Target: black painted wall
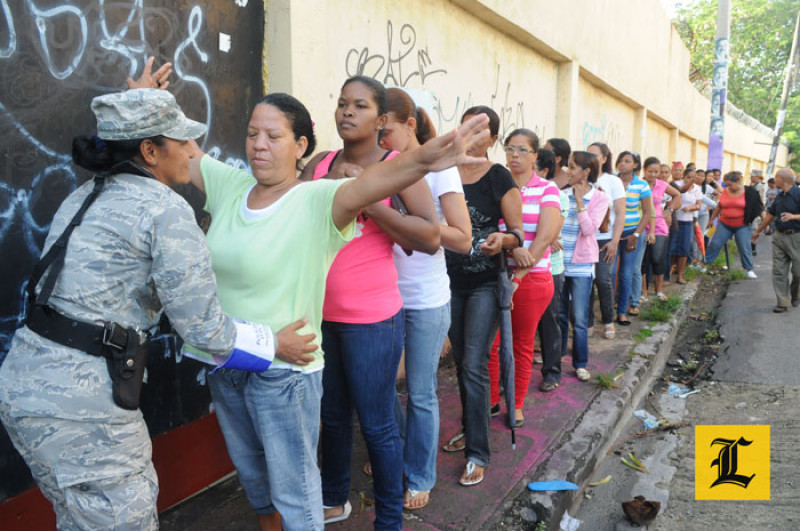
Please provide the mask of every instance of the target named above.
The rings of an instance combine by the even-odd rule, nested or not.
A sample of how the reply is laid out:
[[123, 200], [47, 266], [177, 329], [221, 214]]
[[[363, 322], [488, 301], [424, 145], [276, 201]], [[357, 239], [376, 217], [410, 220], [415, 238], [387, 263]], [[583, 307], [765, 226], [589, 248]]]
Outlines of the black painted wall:
[[[72, 136], [94, 133], [95, 122], [88, 105], [95, 95], [124, 89], [126, 76], [138, 77], [147, 56], [155, 55], [157, 66], [168, 60], [175, 64], [170, 89], [188, 116], [209, 125], [209, 134], [199, 140], [204, 150], [231, 163], [245, 165], [244, 140], [249, 111], [263, 92], [261, 73], [264, 17], [262, 0], [233, 0], [206, 2], [179, 0], [0, 0], [0, 364], [5, 356], [20, 319], [21, 292], [38, 257], [51, 220], [61, 201], [90, 175], [69, 163]], [[200, 363], [178, 357], [175, 338], [164, 337], [158, 340], [163, 349], [149, 361], [149, 382], [145, 387], [142, 406], [152, 436], [207, 414], [210, 401]], [[33, 485], [25, 465], [0, 427], [0, 503]], [[195, 207], [201, 200], [196, 196], [188, 198]], [[222, 50], [230, 38], [229, 52]]]

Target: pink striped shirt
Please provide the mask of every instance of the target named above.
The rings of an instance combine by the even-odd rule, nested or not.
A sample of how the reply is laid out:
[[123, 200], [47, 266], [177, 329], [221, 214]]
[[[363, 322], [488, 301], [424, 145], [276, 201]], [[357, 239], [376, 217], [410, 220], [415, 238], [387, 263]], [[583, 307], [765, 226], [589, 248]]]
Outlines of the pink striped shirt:
[[[525, 248], [530, 249], [532, 243], [536, 236], [541, 207], [554, 207], [560, 211], [561, 206], [558, 187], [550, 181], [543, 179], [534, 172], [529, 182], [521, 189], [523, 226], [525, 243]], [[550, 251], [549, 245], [541, 260], [530, 270], [530, 274], [543, 273], [550, 273]], [[499, 225], [500, 231], [505, 231], [506, 227], [502, 219]], [[509, 265], [516, 268], [516, 262], [509, 256]]]

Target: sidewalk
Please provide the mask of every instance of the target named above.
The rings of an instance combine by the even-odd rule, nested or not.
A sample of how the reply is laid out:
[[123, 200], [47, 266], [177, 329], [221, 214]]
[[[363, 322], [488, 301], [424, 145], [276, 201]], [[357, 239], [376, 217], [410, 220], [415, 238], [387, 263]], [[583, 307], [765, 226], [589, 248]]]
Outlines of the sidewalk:
[[[431, 504], [422, 510], [405, 512], [404, 528], [414, 530], [468, 530], [487, 529], [501, 524], [505, 512], [530, 481], [562, 479], [580, 484], [587, 479], [604, 448], [615, 440], [619, 423], [642, 398], [665, 363], [678, 327], [686, 311], [685, 303], [670, 322], [651, 326], [652, 337], [634, 339], [639, 330], [648, 325], [635, 318], [631, 327], [617, 327], [617, 339], [602, 340], [602, 325], [597, 325], [591, 338], [589, 368], [593, 377], [590, 383], [576, 380], [569, 356], [563, 359], [561, 385], [553, 392], [544, 394], [537, 390], [542, 378], [536, 365], [525, 404], [525, 425], [516, 430], [517, 449], [513, 451], [505, 410], [492, 420], [490, 439], [492, 457], [483, 482], [477, 486], [466, 488], [456, 483], [466, 463], [462, 454], [439, 453], [437, 485], [431, 493]], [[257, 524], [237, 481], [234, 477], [162, 514], [161, 530], [166, 531], [201, 530], [257, 530]], [[375, 511], [367, 504], [361, 512], [361, 493], [371, 496], [370, 479], [360, 471], [368, 458], [361, 434], [356, 434], [352, 466], [351, 503], [354, 511], [347, 521], [329, 526], [333, 530], [371, 530]], [[441, 416], [440, 447], [460, 429], [460, 404], [454, 366], [451, 360], [445, 360], [439, 370], [439, 391]], [[548, 521], [551, 529], [558, 529], [558, 521], [571, 500], [572, 493], [530, 493], [539, 519]], [[617, 382], [619, 389], [601, 390], [595, 382], [598, 374], [614, 375], [622, 367], [626, 372]], [[692, 281], [688, 286], [669, 285], [667, 293], [691, 299], [698, 283]]]

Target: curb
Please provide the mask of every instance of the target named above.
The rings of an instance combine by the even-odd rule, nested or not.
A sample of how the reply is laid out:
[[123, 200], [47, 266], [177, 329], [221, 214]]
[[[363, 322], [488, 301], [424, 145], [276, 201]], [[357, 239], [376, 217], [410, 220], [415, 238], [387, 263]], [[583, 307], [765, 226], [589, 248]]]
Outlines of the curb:
[[[621, 388], [612, 393], [600, 391], [574, 426], [566, 431], [553, 447], [548, 458], [536, 469], [530, 481], [558, 478], [566, 479], [581, 486], [580, 490], [557, 492], [530, 492], [530, 499], [539, 520], [547, 522], [548, 531], [559, 531], [561, 518], [569, 509], [576, 510], [583, 497], [584, 485], [592, 476], [596, 467], [611, 447], [620, 437], [633, 412], [644, 399], [658, 376], [664, 369], [681, 324], [688, 315], [690, 304], [700, 286], [700, 282], [690, 284], [680, 295], [684, 302], [670, 321], [652, 327], [653, 335], [634, 347], [635, 356], [627, 364], [627, 368], [621, 380], [617, 382]], [[528, 482], [523, 482], [520, 493]]]

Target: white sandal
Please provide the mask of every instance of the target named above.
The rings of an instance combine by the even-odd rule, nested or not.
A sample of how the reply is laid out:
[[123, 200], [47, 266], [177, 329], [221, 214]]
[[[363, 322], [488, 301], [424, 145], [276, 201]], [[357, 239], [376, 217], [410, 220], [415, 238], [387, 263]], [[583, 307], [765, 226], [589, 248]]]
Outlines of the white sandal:
[[472, 461], [468, 461], [466, 466], [464, 475], [459, 479], [459, 483], [463, 486], [471, 486], [476, 485], [482, 482], [484, 478], [485, 467], [480, 467], [484, 469], [481, 474], [479, 478], [475, 479], [464, 479], [472, 477], [476, 470], [479, 465]]

